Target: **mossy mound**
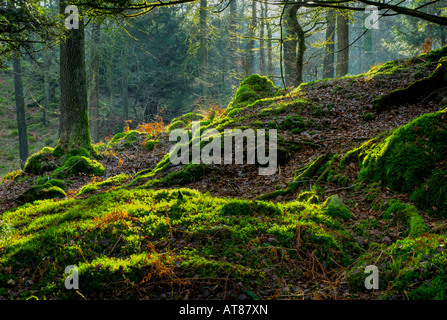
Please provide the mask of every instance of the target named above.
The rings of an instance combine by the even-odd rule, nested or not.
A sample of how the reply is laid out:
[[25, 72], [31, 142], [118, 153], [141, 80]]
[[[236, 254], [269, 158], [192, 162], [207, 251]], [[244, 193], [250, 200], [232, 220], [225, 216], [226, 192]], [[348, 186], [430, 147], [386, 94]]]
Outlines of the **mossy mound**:
[[97, 176], [105, 174], [105, 169], [103, 165], [95, 160], [82, 156], [72, 156], [65, 161], [62, 166], [55, 170], [52, 176], [61, 178], [76, 175], [81, 173], [86, 174]]
[[31, 174], [40, 175], [46, 172], [50, 172], [55, 170], [58, 167], [57, 158], [53, 153], [54, 149], [49, 147], [45, 147], [37, 153], [36, 153], [29, 157], [24, 167], [24, 171]]
[[386, 137], [369, 146], [365, 145], [359, 155], [360, 165], [359, 180], [381, 181], [383, 185], [399, 192], [408, 193], [413, 201], [422, 208], [445, 215], [447, 214], [447, 195], [446, 191], [447, 181], [447, 164], [445, 160], [447, 156], [447, 109], [424, 115], [395, 130]]
[[344, 204], [343, 199], [338, 195], [335, 195], [331, 196], [324, 202], [325, 212], [328, 215], [335, 218], [339, 218], [344, 220], [348, 220], [352, 217], [352, 213], [350, 212], [348, 207]]
[[111, 140], [110, 139], [109, 146], [111, 147], [115, 147], [119, 150], [132, 145], [132, 144], [137, 142], [140, 138], [142, 141], [148, 137], [148, 133], [142, 132], [135, 130], [128, 130], [128, 131], [115, 134]]
[[167, 129], [169, 130], [167, 131], [171, 131], [175, 129], [185, 128], [189, 124], [194, 121], [199, 121], [204, 120], [205, 116], [201, 114], [196, 112], [189, 112], [177, 118], [172, 119], [171, 123], [170, 124]]
[[27, 203], [31, 203], [37, 200], [56, 199], [65, 198], [66, 194], [63, 189], [57, 186], [53, 185], [49, 183], [42, 185], [36, 185], [26, 191], [19, 196], [15, 201], [21, 205]]
[[236, 93], [234, 100], [229, 104], [228, 109], [235, 107], [245, 106], [258, 100], [265, 98], [272, 97], [278, 94], [279, 90], [267, 77], [261, 76], [255, 74], [250, 76], [241, 83]]

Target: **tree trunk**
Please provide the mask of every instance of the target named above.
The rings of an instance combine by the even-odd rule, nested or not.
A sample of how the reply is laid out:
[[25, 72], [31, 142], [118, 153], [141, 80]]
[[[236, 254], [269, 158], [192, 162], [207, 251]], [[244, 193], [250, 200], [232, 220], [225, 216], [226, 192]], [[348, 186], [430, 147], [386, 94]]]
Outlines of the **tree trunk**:
[[[267, 71], [269, 76], [273, 76], [275, 72], [274, 69], [273, 63], [272, 44], [272, 31], [269, 23], [268, 22], [266, 23], [267, 29], [267, 38], [268, 36], [267, 45]], [[268, 7], [266, 4], [265, 9], [265, 17], [268, 17]]]
[[13, 62], [14, 78], [14, 87], [16, 108], [17, 120], [19, 143], [20, 167], [23, 170], [26, 161], [28, 157], [28, 149], [27, 130], [25, 112], [24, 102], [23, 87], [22, 78], [21, 61], [19, 56], [15, 57]]
[[264, 32], [265, 28], [265, 21], [266, 17], [264, 8], [268, 5], [263, 6], [261, 2], [260, 7], [261, 5], [261, 13], [260, 34], [260, 74], [265, 76], [266, 72], [265, 45], [265, 41], [264, 36], [265, 36]]
[[349, 59], [349, 32], [348, 19], [344, 16], [338, 12], [337, 17], [337, 46], [336, 77], [342, 77], [348, 73]]
[[237, 75], [239, 75], [239, 62], [237, 58], [235, 58], [239, 56], [238, 51], [240, 48], [240, 44], [239, 37], [237, 33], [237, 0], [232, 0], [230, 4], [230, 29], [229, 27], [230, 35], [230, 60], [232, 77], [231, 86], [237, 88], [239, 84], [238, 82]]
[[255, 39], [255, 31], [257, 24], [257, 10], [256, 1], [252, 1], [252, 18], [250, 23], [249, 36], [249, 49], [248, 56], [249, 70], [248, 74], [250, 75], [255, 73], [255, 63], [256, 63], [254, 51], [255, 47], [256, 40]]
[[329, 10], [326, 17], [327, 23], [326, 36], [325, 53], [323, 65], [323, 78], [334, 78], [334, 63], [335, 53], [334, 55], [335, 49], [335, 19], [336, 21], [335, 11]]
[[43, 74], [44, 80], [44, 101], [43, 105], [42, 122], [43, 126], [47, 126], [48, 125], [47, 116], [47, 110], [49, 110], [50, 100], [50, 94], [49, 85], [50, 87], [49, 78], [49, 71], [51, 64], [51, 55], [49, 55], [46, 62], [46, 66], [44, 66]]
[[91, 137], [94, 142], [99, 142], [99, 70], [100, 56], [99, 52], [100, 34], [100, 23], [94, 23], [92, 27], [92, 45], [91, 50], [92, 54], [91, 67], [91, 80], [92, 90], [90, 96], [89, 106], [90, 114], [90, 119]]
[[285, 78], [285, 82], [287, 87], [293, 86], [297, 71], [295, 62], [296, 60], [296, 56], [297, 42], [296, 35], [293, 28], [293, 24], [291, 16], [291, 13], [297, 5], [293, 4], [294, 5], [287, 5], [284, 14], [284, 36], [283, 49]]
[[122, 91], [123, 99], [123, 114], [124, 120], [128, 120], [129, 116], [128, 109], [129, 111], [128, 104], [128, 82], [126, 65], [124, 62], [123, 68], [122, 87], [123, 93]]
[[[79, 28], [68, 30], [66, 39], [61, 42], [60, 49], [60, 107], [61, 111], [60, 120], [60, 137], [58, 147], [60, 152], [65, 153], [76, 148], [82, 148], [91, 149], [91, 141], [89, 125], [86, 79], [84, 39], [84, 27], [82, 19], [79, 16]], [[60, 0], [60, 13], [64, 14], [65, 7], [68, 2]]]
[[305, 44], [304, 32], [297, 20], [297, 12], [300, 6], [296, 3], [291, 5], [287, 5], [285, 12], [285, 28], [287, 36], [284, 45], [284, 58], [286, 78], [286, 86], [298, 86], [303, 81], [303, 69], [304, 53], [306, 49]]
[[200, 34], [200, 40], [199, 38], [200, 43], [199, 52], [201, 68], [201, 90], [202, 98], [205, 98], [209, 95], [208, 90], [208, 79], [207, 75], [208, 69], [208, 58], [207, 35], [207, 0], [200, 0], [199, 22]]

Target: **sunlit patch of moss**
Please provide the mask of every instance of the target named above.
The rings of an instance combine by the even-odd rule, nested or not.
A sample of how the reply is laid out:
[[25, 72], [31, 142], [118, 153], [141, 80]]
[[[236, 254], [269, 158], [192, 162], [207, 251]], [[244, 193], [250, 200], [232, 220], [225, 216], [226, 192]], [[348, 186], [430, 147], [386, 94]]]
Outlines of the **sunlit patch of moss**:
[[[40, 261], [45, 257], [51, 260], [42, 276], [29, 287], [38, 296], [68, 298], [73, 293], [63, 289], [64, 270], [67, 265], [77, 265], [83, 282], [82, 294], [91, 298], [117, 298], [116, 293], [127, 286], [116, 283], [120, 279], [127, 279], [136, 284], [144, 283], [150, 279], [176, 284], [191, 278], [197, 274], [201, 277], [213, 277], [229, 276], [231, 280], [249, 285], [254, 280], [264, 286], [272, 280], [262, 271], [271, 268], [281, 277], [292, 277], [299, 273], [297, 250], [312, 251], [320, 261], [330, 266], [346, 265], [352, 261], [349, 253], [354, 247], [354, 243], [341, 224], [323, 213], [321, 206], [297, 202], [278, 204], [268, 202], [215, 198], [191, 189], [154, 190], [148, 189], [117, 189], [102, 193], [98, 193], [82, 199], [52, 200], [39, 201], [4, 214], [1, 220], [11, 226], [11, 235], [0, 253], [1, 266], [11, 265], [13, 274], [33, 261]], [[10, 278], [0, 277], [0, 285], [5, 286]], [[127, 296], [136, 293], [132, 290]]]
[[254, 74], [250, 76], [241, 83], [237, 91], [234, 99], [229, 105], [227, 109], [243, 105], [247, 105], [261, 99], [274, 96], [278, 93], [278, 89], [274, 85], [268, 78]]
[[55, 170], [57, 167], [56, 157], [53, 154], [54, 149], [49, 147], [44, 147], [43, 149], [29, 157], [24, 167], [24, 171], [28, 173], [39, 175], [45, 172], [49, 172]]
[[52, 175], [52, 176], [61, 178], [76, 175], [80, 173], [98, 176], [105, 174], [105, 169], [103, 165], [95, 160], [82, 156], [72, 156], [67, 159], [60, 168], [56, 169]]

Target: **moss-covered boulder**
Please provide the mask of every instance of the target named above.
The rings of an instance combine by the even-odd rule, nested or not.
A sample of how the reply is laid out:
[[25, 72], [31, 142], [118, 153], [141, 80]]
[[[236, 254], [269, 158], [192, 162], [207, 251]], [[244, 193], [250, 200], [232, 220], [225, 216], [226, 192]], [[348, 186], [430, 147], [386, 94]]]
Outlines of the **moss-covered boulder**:
[[36, 185], [29, 189], [23, 193], [18, 197], [14, 200], [20, 205], [27, 203], [31, 203], [37, 200], [56, 199], [64, 198], [67, 194], [59, 187], [54, 185], [47, 183], [43, 185]]
[[27, 173], [38, 175], [55, 170], [58, 167], [57, 158], [53, 153], [54, 149], [49, 147], [45, 147], [37, 153], [36, 153], [29, 157], [24, 167], [24, 171]]
[[104, 174], [105, 170], [103, 165], [97, 161], [83, 156], [72, 156], [66, 160], [60, 168], [56, 169], [52, 175], [53, 177], [60, 178], [71, 176], [82, 173], [85, 174], [98, 176]]
[[280, 90], [266, 77], [255, 74], [242, 81], [236, 93], [234, 100], [229, 104], [228, 109], [235, 107], [245, 106], [256, 101], [261, 99], [275, 96]]
[[325, 212], [328, 215], [335, 218], [340, 218], [344, 220], [350, 219], [352, 216], [352, 214], [349, 209], [344, 203], [342, 197], [338, 195], [332, 195], [324, 202]]
[[409, 194], [411, 199], [421, 208], [437, 213], [447, 215], [447, 108], [440, 111], [422, 116], [395, 130], [386, 137], [366, 148], [360, 153], [359, 158], [361, 160], [359, 176], [359, 180], [381, 181], [383, 185], [396, 191]]

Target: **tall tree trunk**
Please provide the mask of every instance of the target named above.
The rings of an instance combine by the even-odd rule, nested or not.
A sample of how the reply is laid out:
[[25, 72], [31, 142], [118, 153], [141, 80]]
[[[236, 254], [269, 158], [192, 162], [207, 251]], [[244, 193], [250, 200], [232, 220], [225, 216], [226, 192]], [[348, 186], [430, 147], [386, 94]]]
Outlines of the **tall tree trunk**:
[[285, 80], [286, 86], [288, 87], [293, 86], [297, 71], [295, 61], [296, 61], [297, 41], [295, 31], [293, 28], [293, 22], [291, 16], [291, 12], [294, 11], [294, 7], [296, 7], [296, 4], [288, 4], [284, 12], [284, 22], [283, 43]]
[[[268, 36], [267, 45], [267, 71], [269, 76], [273, 76], [275, 72], [274, 69], [273, 63], [272, 36], [272, 32], [270, 24], [268, 22], [266, 23], [267, 29], [267, 38]], [[268, 17], [268, 7], [266, 4], [265, 9], [265, 17]]]
[[[297, 86], [303, 82], [303, 74], [304, 54], [306, 49], [305, 42], [305, 35], [304, 31], [299, 23], [297, 19], [296, 20], [296, 26], [298, 42], [298, 47], [296, 65], [297, 72], [296, 73], [295, 86]], [[296, 14], [295, 12], [295, 16], [296, 18]]]
[[207, 34], [207, 14], [208, 16], [207, 7], [207, 0], [200, 0], [199, 18], [200, 38], [199, 40], [200, 42], [199, 52], [201, 68], [200, 67], [201, 73], [201, 94], [204, 99], [209, 95], [208, 88], [208, 79], [207, 75], [208, 71], [208, 57]]
[[127, 54], [125, 54], [125, 59], [123, 59], [122, 74], [122, 88], [123, 110], [123, 114], [124, 120], [129, 120], [129, 114], [128, 89], [127, 65], [126, 60], [127, 62]]
[[47, 58], [45, 63], [43, 72], [44, 82], [44, 101], [43, 105], [42, 124], [45, 126], [49, 125], [48, 124], [47, 117], [47, 110], [49, 110], [50, 100], [50, 89], [49, 91], [50, 85], [49, 74], [49, 70], [51, 66], [51, 55], [49, 54]]
[[260, 34], [260, 72], [261, 76], [266, 74], [266, 70], [265, 47], [265, 38], [264, 40], [265, 34], [264, 35], [265, 26], [265, 21], [266, 17], [264, 7], [268, 6], [266, 5], [267, 4], [263, 5], [264, 4], [260, 3], [261, 9], [261, 13]]
[[254, 51], [256, 42], [255, 37], [255, 32], [257, 25], [257, 8], [256, 1], [252, 1], [252, 16], [250, 24], [249, 33], [249, 50], [248, 54], [249, 58], [248, 57], [249, 69], [249, 75], [255, 73], [256, 63], [256, 61]]
[[323, 78], [334, 78], [334, 71], [335, 53], [334, 55], [335, 49], [335, 22], [336, 18], [335, 11], [330, 9], [327, 14], [326, 18], [327, 22], [326, 36], [325, 53], [323, 65]]
[[[65, 153], [73, 149], [83, 147], [81, 148], [91, 149], [91, 141], [89, 125], [86, 79], [84, 36], [84, 25], [80, 16], [79, 18], [79, 29], [75, 28], [68, 30], [66, 39], [61, 42], [60, 49], [60, 107], [61, 111], [60, 120], [60, 137], [58, 145], [60, 152]], [[68, 1], [60, 0], [60, 13], [63, 15]]]
[[92, 92], [91, 90], [89, 105], [90, 119], [91, 137], [94, 142], [99, 142], [99, 73], [100, 55], [99, 51], [100, 35], [100, 23], [96, 22], [92, 24], [92, 42], [91, 51], [92, 55], [91, 66], [91, 76]]
[[348, 19], [340, 13], [337, 13], [337, 48], [336, 71], [336, 77], [342, 77], [348, 73], [349, 59], [349, 30]]
[[14, 57], [13, 65], [14, 75], [14, 85], [15, 97], [17, 120], [19, 143], [20, 167], [22, 170], [24, 167], [24, 165], [28, 157], [28, 149], [27, 130], [25, 112], [24, 99], [22, 77], [21, 61], [19, 56]]
[[298, 86], [303, 81], [303, 71], [304, 51], [306, 50], [305, 43], [304, 32], [297, 20], [297, 12], [300, 6], [297, 4], [291, 4], [286, 7], [284, 19], [286, 34], [286, 38], [284, 42], [284, 59], [286, 78], [286, 86]]
[[240, 49], [240, 44], [239, 37], [237, 33], [238, 29], [237, 22], [237, 0], [232, 0], [230, 4], [230, 29], [229, 27], [230, 35], [230, 54], [231, 58], [230, 60], [231, 68], [231, 72], [233, 75], [231, 85], [235, 87], [238, 87], [238, 82], [237, 75], [239, 75], [239, 65], [240, 63], [236, 57], [239, 57], [238, 52]]

